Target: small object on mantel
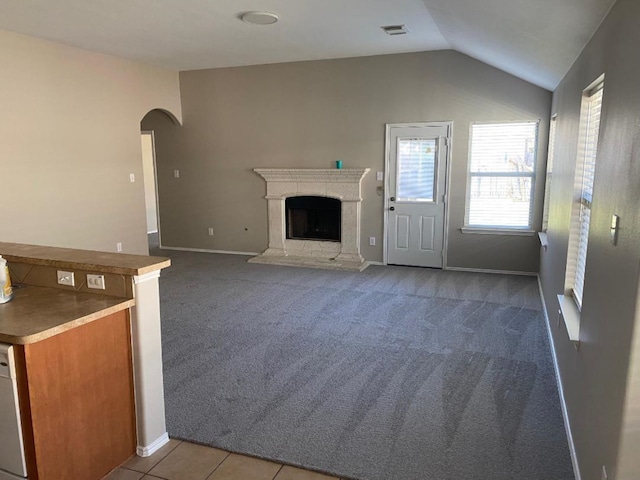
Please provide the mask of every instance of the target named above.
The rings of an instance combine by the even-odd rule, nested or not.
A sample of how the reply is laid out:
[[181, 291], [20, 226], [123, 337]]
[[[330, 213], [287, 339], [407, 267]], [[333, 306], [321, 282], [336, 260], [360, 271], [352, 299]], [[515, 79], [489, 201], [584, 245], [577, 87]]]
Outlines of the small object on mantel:
[[336, 160], [336, 169], [342, 169], [342, 160]]

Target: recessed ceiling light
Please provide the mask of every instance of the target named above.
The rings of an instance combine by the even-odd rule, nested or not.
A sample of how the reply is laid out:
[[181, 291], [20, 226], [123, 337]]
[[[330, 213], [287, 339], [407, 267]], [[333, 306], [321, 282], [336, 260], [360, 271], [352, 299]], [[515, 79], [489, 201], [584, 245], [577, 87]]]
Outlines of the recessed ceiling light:
[[390, 25], [386, 26], [382, 26], [381, 29], [386, 33], [389, 35], [403, 35], [408, 33], [410, 31], [404, 26], [406, 25]]
[[279, 19], [279, 17], [276, 13], [260, 11], [251, 11], [240, 14], [240, 19], [246, 23], [257, 25], [268, 25], [276, 23]]

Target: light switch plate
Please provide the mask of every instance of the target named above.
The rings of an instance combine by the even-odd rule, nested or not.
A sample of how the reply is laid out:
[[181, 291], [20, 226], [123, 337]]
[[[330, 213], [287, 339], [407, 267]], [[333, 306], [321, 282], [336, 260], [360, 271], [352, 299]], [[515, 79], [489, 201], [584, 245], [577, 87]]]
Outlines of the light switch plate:
[[377, 181], [383, 181], [384, 179], [384, 172], [380, 171], [378, 171], [377, 174]]
[[105, 282], [104, 275], [96, 274], [87, 274], [87, 284], [88, 288], [92, 289], [96, 289], [105, 290]]

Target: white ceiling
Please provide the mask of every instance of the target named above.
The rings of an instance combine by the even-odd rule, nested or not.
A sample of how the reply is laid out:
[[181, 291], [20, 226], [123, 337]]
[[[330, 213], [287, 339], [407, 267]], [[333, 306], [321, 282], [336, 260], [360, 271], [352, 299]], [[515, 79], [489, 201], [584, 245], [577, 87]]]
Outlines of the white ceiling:
[[423, 0], [442, 33], [452, 48], [552, 91], [572, 65], [616, 0]]
[[[553, 89], [578, 55], [615, 0], [109, 0], [0, 0], [0, 28], [91, 50], [178, 70], [185, 70], [446, 49], [452, 48], [548, 89]], [[238, 14], [250, 10], [264, 10], [278, 13], [281, 21], [271, 26], [253, 26], [238, 20]], [[402, 23], [411, 31], [407, 36], [387, 36], [379, 27]]]

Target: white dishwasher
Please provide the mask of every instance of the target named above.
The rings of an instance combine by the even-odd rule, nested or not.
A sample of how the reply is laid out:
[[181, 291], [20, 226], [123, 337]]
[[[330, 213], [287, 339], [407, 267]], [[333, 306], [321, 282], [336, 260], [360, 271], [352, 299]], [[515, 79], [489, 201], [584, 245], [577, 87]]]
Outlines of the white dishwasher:
[[0, 480], [24, 480], [27, 476], [19, 408], [14, 356], [14, 350], [12, 345], [0, 343]]

